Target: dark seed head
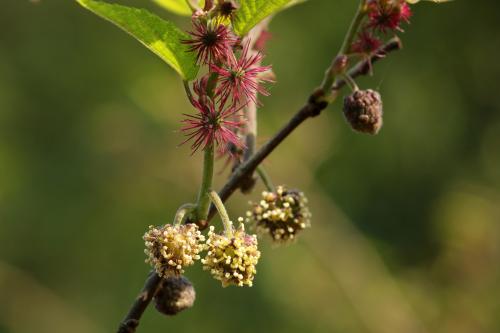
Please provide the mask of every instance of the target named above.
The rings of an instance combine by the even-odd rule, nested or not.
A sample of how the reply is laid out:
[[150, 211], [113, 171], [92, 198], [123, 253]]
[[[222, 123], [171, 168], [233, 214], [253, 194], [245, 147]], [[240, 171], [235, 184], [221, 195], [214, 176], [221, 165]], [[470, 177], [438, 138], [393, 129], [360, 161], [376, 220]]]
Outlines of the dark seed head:
[[230, 1], [225, 0], [227, 1], [220, 1], [220, 2], [217, 9], [218, 10], [218, 14], [223, 17], [231, 17], [237, 8], [237, 7], [234, 1], [228, 0]]
[[155, 304], [155, 308], [161, 313], [169, 316], [174, 315], [193, 306], [196, 296], [195, 289], [188, 279], [183, 276], [169, 276], [164, 279], [163, 286], [157, 293], [154, 298]]
[[370, 90], [357, 90], [345, 98], [343, 111], [346, 119], [354, 130], [360, 132], [374, 135], [378, 133], [382, 126], [383, 122], [383, 106], [380, 94], [376, 91], [368, 89]]

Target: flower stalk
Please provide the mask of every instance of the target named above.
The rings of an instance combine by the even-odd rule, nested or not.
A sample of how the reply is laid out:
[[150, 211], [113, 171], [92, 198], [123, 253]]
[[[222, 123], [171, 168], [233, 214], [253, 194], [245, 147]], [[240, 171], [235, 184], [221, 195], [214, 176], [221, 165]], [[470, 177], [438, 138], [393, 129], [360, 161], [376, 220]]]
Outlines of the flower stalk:
[[258, 166], [256, 170], [263, 183], [267, 189], [267, 190], [271, 192], [275, 192], [276, 190], [274, 185], [270, 177], [267, 173], [262, 166]]
[[204, 157], [203, 168], [202, 181], [199, 192], [198, 196], [196, 214], [198, 222], [207, 220], [210, 206], [210, 192], [212, 185], [214, 169], [214, 146], [213, 144], [204, 148]]
[[189, 214], [195, 210], [196, 209], [196, 205], [191, 203], [186, 203], [179, 207], [175, 215], [174, 221], [174, 225], [180, 225], [185, 221]]
[[224, 228], [225, 235], [230, 239], [233, 237], [233, 227], [226, 209], [221, 199], [217, 193], [216, 191], [211, 190], [209, 194], [212, 201], [218, 212], [223, 224]]

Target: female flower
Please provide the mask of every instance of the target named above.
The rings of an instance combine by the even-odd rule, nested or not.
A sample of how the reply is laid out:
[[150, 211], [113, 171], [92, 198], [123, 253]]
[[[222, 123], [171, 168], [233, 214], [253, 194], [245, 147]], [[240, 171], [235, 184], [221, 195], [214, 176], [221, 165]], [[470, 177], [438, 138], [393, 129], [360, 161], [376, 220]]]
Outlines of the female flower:
[[216, 145], [220, 153], [225, 153], [229, 142], [240, 148], [243, 144], [235, 133], [241, 125], [241, 120], [236, 120], [241, 109], [234, 106], [230, 106], [226, 108], [222, 107], [218, 107], [212, 99], [206, 98], [203, 103], [197, 100], [192, 100], [192, 104], [199, 113], [195, 115], [185, 115], [188, 117], [182, 121], [185, 125], [180, 129], [186, 133], [187, 138], [183, 143], [193, 140], [191, 147], [194, 154], [200, 147], [204, 149], [212, 145]]
[[235, 44], [237, 39], [231, 31], [225, 25], [212, 22], [206, 22], [195, 20], [193, 19], [194, 31], [188, 33], [192, 36], [192, 39], [181, 41], [185, 44], [189, 45], [189, 51], [197, 53], [197, 60], [198, 64], [206, 64], [213, 63], [219, 60], [224, 60], [230, 58], [232, 55], [232, 49]]
[[400, 26], [403, 21], [408, 23], [412, 14], [409, 5], [403, 0], [376, 0], [370, 2], [368, 16], [369, 20], [368, 27], [381, 32], [384, 33], [388, 30], [401, 30]]
[[257, 103], [257, 92], [265, 96], [269, 95], [268, 91], [261, 86], [260, 82], [273, 82], [273, 80], [261, 74], [272, 69], [271, 66], [259, 66], [263, 56], [259, 51], [253, 55], [249, 55], [249, 43], [245, 43], [239, 59], [236, 59], [234, 55], [230, 56], [225, 64], [220, 65], [211, 64], [209, 69], [219, 75], [219, 86], [217, 92], [221, 97], [220, 105], [224, 105], [230, 97], [234, 105], [241, 103], [245, 103], [249, 101]]

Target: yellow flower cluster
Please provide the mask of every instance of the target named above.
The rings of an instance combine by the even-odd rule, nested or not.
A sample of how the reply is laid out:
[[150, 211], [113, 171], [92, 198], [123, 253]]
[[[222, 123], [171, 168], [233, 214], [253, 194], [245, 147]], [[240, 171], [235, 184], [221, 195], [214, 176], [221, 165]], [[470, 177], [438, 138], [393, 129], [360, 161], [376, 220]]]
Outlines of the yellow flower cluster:
[[245, 233], [243, 223], [239, 228], [233, 231], [232, 238], [227, 236], [214, 233], [214, 227], [211, 225], [206, 244], [206, 248], [208, 251], [206, 256], [202, 261], [205, 270], [209, 270], [214, 278], [221, 281], [223, 288], [230, 285], [245, 286], [243, 285], [252, 286], [257, 264], [260, 256], [257, 246], [257, 239], [255, 235], [249, 235]]
[[257, 225], [257, 230], [263, 233], [268, 233], [274, 241], [280, 243], [295, 239], [298, 232], [310, 226], [311, 213], [307, 207], [307, 199], [302, 192], [295, 190], [289, 190], [282, 186], [278, 186], [275, 192], [270, 192], [266, 191], [262, 192], [262, 200], [258, 203], [253, 205], [252, 210], [247, 212], [246, 222], [253, 222]]
[[160, 227], [153, 227], [152, 225], [143, 237], [146, 247], [145, 252], [147, 256], [146, 262], [152, 265], [160, 277], [184, 273], [183, 268], [194, 264], [196, 260], [200, 259], [199, 253], [203, 250], [205, 237], [200, 232], [197, 225], [193, 224], [177, 225], [166, 224]]

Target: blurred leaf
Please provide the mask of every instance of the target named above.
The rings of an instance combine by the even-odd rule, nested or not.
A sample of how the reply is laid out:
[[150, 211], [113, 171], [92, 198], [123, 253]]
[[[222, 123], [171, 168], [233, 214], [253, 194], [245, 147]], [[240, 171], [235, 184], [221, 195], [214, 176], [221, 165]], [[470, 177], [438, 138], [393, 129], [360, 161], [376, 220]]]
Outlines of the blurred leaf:
[[[187, 0], [152, 0], [157, 4], [165, 9], [170, 11], [176, 14], [184, 16], [190, 16], [192, 15], [192, 11], [188, 4], [187, 5]], [[197, 5], [201, 8], [203, 8], [204, 4], [204, 0], [199, 0]]]
[[186, 16], [191, 16], [192, 12], [190, 8], [187, 4], [186, 0], [152, 0], [156, 3], [162, 7], [176, 14]]
[[241, 36], [245, 35], [257, 24], [268, 16], [275, 13], [284, 8], [291, 3], [297, 2], [297, 0], [240, 0], [240, 7], [237, 12], [233, 23], [235, 32]]
[[146, 10], [134, 8], [92, 0], [77, 0], [82, 6], [116, 25], [133, 36], [178, 72], [184, 79], [189, 80], [195, 78], [198, 71], [195, 54], [188, 51], [187, 47], [181, 43], [181, 39], [189, 39], [188, 35], [180, 30], [172, 23], [162, 19]]
[[291, 0], [286, 6], [285, 8], [288, 8], [293, 6], [296, 5], [306, 2], [308, 0]]

